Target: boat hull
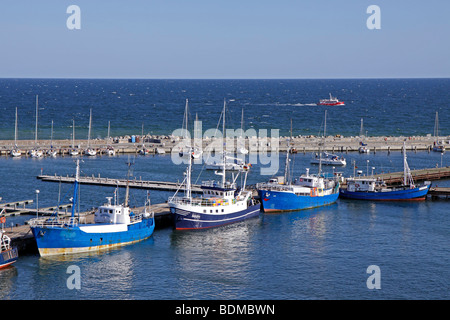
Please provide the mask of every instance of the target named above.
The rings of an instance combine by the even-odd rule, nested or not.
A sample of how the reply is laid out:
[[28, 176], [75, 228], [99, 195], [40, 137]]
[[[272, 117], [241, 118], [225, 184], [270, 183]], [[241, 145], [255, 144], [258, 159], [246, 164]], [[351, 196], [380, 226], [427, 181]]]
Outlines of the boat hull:
[[141, 241], [151, 236], [155, 228], [154, 218], [148, 218], [138, 222], [126, 225], [116, 224], [104, 224], [80, 225], [72, 227], [31, 226], [31, 228], [34, 236], [41, 256], [60, 255], [96, 251], [107, 249], [130, 244]]
[[245, 220], [251, 218], [259, 216], [260, 210], [260, 203], [250, 206], [243, 210], [237, 212], [221, 214], [212, 214], [195, 212], [184, 210], [180, 207], [175, 206], [170, 208], [172, 216], [173, 216], [175, 229], [180, 230], [201, 229], [217, 227]]
[[262, 190], [258, 190], [258, 193], [261, 199], [262, 206], [265, 213], [287, 211], [293, 211], [313, 208], [328, 205], [333, 203], [337, 201], [340, 192], [335, 192], [331, 194], [327, 195], [319, 196], [310, 196], [296, 195], [295, 193], [282, 191]]
[[316, 105], [323, 106], [343, 106], [346, 104], [343, 102], [331, 102], [329, 103], [319, 103]]
[[397, 190], [382, 192], [370, 192], [358, 191], [352, 192], [345, 189], [340, 189], [340, 197], [350, 199], [364, 200], [381, 201], [404, 201], [425, 200], [425, 199], [430, 187], [430, 185], [411, 189]]
[[17, 248], [10, 248], [10, 249], [2, 251], [0, 254], [0, 269], [5, 268], [18, 260], [18, 252]]

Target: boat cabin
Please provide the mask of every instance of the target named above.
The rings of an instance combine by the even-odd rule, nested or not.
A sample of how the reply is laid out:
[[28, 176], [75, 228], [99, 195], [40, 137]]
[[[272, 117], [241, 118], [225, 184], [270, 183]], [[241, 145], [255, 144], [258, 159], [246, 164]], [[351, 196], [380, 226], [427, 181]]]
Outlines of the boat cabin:
[[130, 217], [130, 211], [129, 207], [126, 207], [122, 205], [115, 205], [111, 204], [111, 197], [107, 197], [108, 203], [103, 205], [99, 207], [94, 216], [94, 223], [122, 224], [129, 224], [131, 220]]
[[310, 188], [317, 188], [322, 189], [326, 188], [324, 184], [324, 179], [318, 176], [309, 174], [309, 170], [307, 167], [306, 172], [306, 174], [302, 174], [298, 179], [296, 179], [294, 184], [297, 185]]
[[221, 183], [214, 181], [207, 181], [202, 183], [201, 187], [203, 191], [203, 198], [213, 198], [232, 199], [235, 197], [235, 193], [237, 190], [235, 185], [228, 182], [226, 183], [224, 187], [222, 187], [222, 183]]
[[383, 181], [373, 178], [348, 178], [346, 182], [347, 182], [347, 190], [351, 192], [374, 192], [377, 188], [382, 187], [386, 187], [385, 183]]

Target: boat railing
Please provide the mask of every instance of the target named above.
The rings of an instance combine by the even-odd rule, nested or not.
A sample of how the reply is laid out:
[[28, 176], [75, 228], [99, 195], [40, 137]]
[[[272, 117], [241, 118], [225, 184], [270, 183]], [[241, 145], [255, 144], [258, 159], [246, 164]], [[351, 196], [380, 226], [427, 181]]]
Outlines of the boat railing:
[[290, 191], [292, 190], [292, 186], [288, 185], [282, 185], [274, 183], [269, 183], [263, 182], [265, 183], [260, 183], [256, 184], [256, 189], [259, 190], [281, 191]]
[[84, 217], [71, 217], [67, 218], [53, 217], [47, 217], [43, 218], [35, 218], [28, 221], [28, 224], [33, 227], [59, 227], [76, 226], [80, 224], [86, 224], [86, 218]]
[[202, 207], [219, 206], [227, 206], [233, 204], [235, 204], [237, 200], [235, 199], [212, 198], [195, 198], [175, 197], [171, 197], [173, 198], [169, 198], [169, 202], [175, 204], [183, 205], [198, 206]]

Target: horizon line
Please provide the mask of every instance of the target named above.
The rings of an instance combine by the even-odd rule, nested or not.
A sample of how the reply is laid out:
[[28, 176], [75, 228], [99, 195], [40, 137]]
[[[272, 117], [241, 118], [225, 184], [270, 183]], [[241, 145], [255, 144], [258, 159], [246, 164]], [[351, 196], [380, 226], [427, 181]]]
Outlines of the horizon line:
[[340, 77], [320, 78], [281, 78], [229, 78], [185, 78], [177, 77], [171, 78], [157, 77], [153, 78], [137, 77], [122, 77], [124, 78], [116, 77], [49, 77], [0, 77], [1, 80], [12, 79], [45, 80], [51, 80], [55, 79], [64, 80], [378, 80], [389, 79], [389, 80], [402, 79], [450, 79], [450, 77], [444, 77], [446, 76], [442, 77], [346, 77], [338, 78]]

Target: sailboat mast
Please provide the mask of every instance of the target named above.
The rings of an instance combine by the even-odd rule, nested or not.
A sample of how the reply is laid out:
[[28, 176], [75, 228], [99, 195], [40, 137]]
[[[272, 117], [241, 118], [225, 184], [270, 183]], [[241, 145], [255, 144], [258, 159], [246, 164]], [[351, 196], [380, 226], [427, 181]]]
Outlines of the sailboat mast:
[[90, 147], [90, 143], [91, 129], [92, 109], [91, 107], [90, 112], [89, 124], [88, 135], [88, 148]]
[[75, 148], [75, 142], [74, 144], [75, 140], [75, 127], [74, 118], [73, 120], [73, 127], [72, 142], [72, 148]]
[[35, 133], [35, 148], [37, 145], [37, 138], [38, 122], [38, 95], [36, 95], [36, 116]]
[[15, 121], [15, 147], [17, 147], [17, 129], [18, 119], [17, 121], [18, 115], [18, 110], [16, 106]]
[[51, 122], [51, 149], [53, 146], [53, 119]]
[[319, 176], [321, 174], [322, 164], [322, 147], [323, 147], [325, 143], [326, 127], [327, 110], [325, 110], [324, 130], [324, 133], [321, 145], [319, 148], [319, 168], [318, 172]]

